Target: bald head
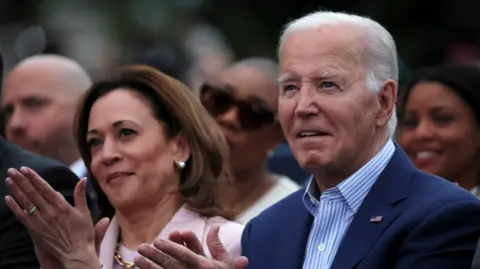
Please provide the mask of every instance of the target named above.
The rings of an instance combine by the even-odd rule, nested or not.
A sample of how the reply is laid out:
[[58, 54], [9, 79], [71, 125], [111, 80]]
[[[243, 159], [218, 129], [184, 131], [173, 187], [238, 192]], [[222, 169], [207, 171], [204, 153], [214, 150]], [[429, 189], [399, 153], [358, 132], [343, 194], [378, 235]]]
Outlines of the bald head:
[[71, 59], [55, 55], [37, 55], [21, 61], [5, 78], [2, 92], [1, 103], [5, 116], [5, 135], [7, 139], [27, 149], [42, 155], [57, 159], [69, 165], [79, 157], [73, 140], [72, 127], [78, 99], [91, 85], [91, 79], [80, 65]]
[[13, 80], [13, 83], [19, 82], [15, 79], [21, 79], [28, 77], [29, 79], [36, 78], [41, 81], [49, 81], [58, 86], [51, 89], [58, 91], [57, 94], [65, 94], [72, 97], [77, 97], [81, 95], [90, 87], [92, 83], [91, 79], [84, 69], [79, 64], [73, 60], [62, 56], [50, 54], [48, 55], [38, 55], [30, 57], [22, 61], [7, 75], [5, 84], [8, 84], [9, 80]]
[[278, 77], [279, 71], [279, 67], [277, 63], [273, 60], [267, 58], [257, 57], [254, 57], [250, 58], [244, 59], [234, 63], [231, 67], [231, 68], [242, 67], [252, 67], [263, 73], [268, 76], [271, 80], [276, 81]]

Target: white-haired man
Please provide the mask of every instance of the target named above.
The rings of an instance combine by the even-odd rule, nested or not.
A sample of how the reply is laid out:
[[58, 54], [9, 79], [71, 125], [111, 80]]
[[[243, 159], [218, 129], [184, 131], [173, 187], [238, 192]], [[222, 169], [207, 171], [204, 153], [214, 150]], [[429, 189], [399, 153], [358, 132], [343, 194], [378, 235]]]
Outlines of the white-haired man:
[[317, 12], [290, 23], [284, 31], [279, 48], [279, 58], [281, 67], [279, 107], [279, 119], [286, 137], [298, 162], [313, 175], [307, 188], [291, 195], [265, 211], [247, 225], [242, 237], [242, 257], [233, 259], [223, 249], [214, 229], [206, 238], [213, 261], [203, 257], [197, 243], [187, 234], [174, 237], [172, 241], [185, 243], [186, 247], [169, 241], [161, 240], [154, 243], [155, 247], [143, 246], [138, 250], [144, 256], [135, 261], [140, 268], [245, 268], [248, 260], [248, 269], [336, 268], [340, 269], [431, 268], [469, 268], [480, 233], [480, 201], [467, 192], [442, 179], [416, 170], [399, 147], [392, 142], [391, 137], [395, 129], [395, 107], [398, 75], [395, 44], [391, 36], [381, 25], [367, 18], [340, 13]]

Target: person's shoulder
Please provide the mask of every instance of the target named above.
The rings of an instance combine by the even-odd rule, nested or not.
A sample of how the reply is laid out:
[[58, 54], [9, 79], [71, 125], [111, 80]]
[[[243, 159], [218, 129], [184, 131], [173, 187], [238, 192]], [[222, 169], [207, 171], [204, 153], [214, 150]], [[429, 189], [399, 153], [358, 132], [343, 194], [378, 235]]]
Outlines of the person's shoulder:
[[291, 217], [291, 213], [295, 212], [298, 213], [302, 210], [306, 210], [305, 206], [304, 206], [302, 197], [305, 192], [305, 188], [301, 188], [282, 199], [265, 210], [256, 217], [252, 219], [252, 221], [261, 222], [265, 221], [269, 222], [276, 221], [281, 221], [282, 218], [287, 218]]
[[440, 177], [418, 170], [416, 170], [412, 176], [411, 187], [410, 185], [411, 194], [410, 196], [414, 199], [421, 200], [427, 203], [451, 203], [463, 201], [471, 201], [480, 205], [480, 200], [468, 191], [455, 184], [452, 183]]
[[300, 185], [293, 181], [292, 179], [285, 175], [281, 175], [275, 174], [277, 175], [274, 175], [277, 184], [274, 186], [283, 190], [289, 191], [291, 193], [301, 188]]
[[454, 219], [463, 214], [480, 214], [480, 200], [468, 191], [440, 177], [426, 173], [422, 171], [416, 170], [412, 176], [411, 184], [408, 196], [405, 201], [402, 219], [411, 222], [424, 223], [426, 219], [434, 218], [437, 222], [441, 219]]
[[2, 159], [6, 164], [8, 166], [18, 169], [22, 166], [27, 166], [39, 174], [44, 179], [51, 184], [71, 185], [77, 183], [78, 178], [68, 167], [53, 159], [35, 154], [24, 149], [12, 143], [4, 141], [4, 155]]

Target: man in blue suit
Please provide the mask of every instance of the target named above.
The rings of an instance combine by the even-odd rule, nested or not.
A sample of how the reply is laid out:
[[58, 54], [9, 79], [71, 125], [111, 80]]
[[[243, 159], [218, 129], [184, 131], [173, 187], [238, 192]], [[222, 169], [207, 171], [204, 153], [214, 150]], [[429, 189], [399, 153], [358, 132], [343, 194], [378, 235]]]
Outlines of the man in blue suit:
[[[214, 260], [206, 259], [188, 236], [174, 239], [177, 243], [181, 238], [187, 247], [163, 240], [148, 251], [140, 251], [143, 256], [158, 264], [149, 268], [229, 268], [245, 268], [254, 269], [292, 269], [296, 268], [373, 269], [397, 268], [404, 269], [458, 269], [470, 267], [480, 232], [480, 201], [466, 191], [440, 178], [422, 172], [414, 168], [402, 150], [391, 139], [396, 127], [395, 107], [398, 79], [396, 48], [392, 36], [379, 24], [369, 19], [344, 13], [316, 12], [288, 24], [280, 40], [279, 55], [281, 70], [280, 78], [279, 119], [293, 153], [301, 166], [313, 174], [307, 188], [291, 195], [265, 211], [246, 226], [242, 238], [242, 257], [233, 259], [221, 246], [215, 229], [208, 235], [207, 244]], [[139, 268], [147, 268], [141, 262]]]

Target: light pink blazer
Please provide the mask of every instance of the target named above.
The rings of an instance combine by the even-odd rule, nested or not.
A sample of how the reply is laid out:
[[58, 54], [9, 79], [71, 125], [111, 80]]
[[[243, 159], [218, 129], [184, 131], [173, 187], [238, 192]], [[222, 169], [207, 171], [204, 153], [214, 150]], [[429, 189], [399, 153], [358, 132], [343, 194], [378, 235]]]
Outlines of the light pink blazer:
[[[244, 227], [243, 225], [227, 220], [221, 217], [212, 217], [210, 218], [204, 217], [190, 210], [183, 206], [178, 210], [169, 223], [166, 225], [157, 238], [168, 239], [169, 234], [174, 231], [192, 231], [199, 239], [204, 247], [206, 254], [211, 257], [206, 244], [206, 239], [207, 233], [214, 224], [219, 224], [220, 226], [219, 236], [222, 243], [232, 256], [237, 257], [241, 255], [241, 237]], [[119, 227], [115, 217], [113, 217], [106, 232], [105, 236], [101, 244], [99, 256], [100, 263], [103, 265], [103, 269], [114, 269], [114, 253], [119, 234]]]

